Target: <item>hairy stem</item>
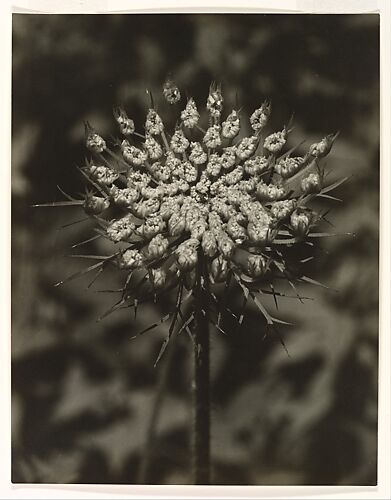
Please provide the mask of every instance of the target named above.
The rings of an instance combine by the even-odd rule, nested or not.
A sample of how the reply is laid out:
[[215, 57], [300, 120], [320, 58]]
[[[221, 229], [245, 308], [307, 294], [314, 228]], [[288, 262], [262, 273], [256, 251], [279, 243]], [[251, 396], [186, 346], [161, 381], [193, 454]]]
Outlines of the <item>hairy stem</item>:
[[195, 325], [195, 338], [194, 357], [195, 361], [194, 374], [194, 401], [195, 411], [194, 434], [194, 471], [194, 483], [198, 485], [202, 484], [206, 485], [210, 484], [210, 390], [209, 357], [208, 303], [207, 290], [208, 282], [205, 278], [206, 274], [205, 269], [205, 261], [201, 250], [200, 252], [197, 267], [196, 296]]

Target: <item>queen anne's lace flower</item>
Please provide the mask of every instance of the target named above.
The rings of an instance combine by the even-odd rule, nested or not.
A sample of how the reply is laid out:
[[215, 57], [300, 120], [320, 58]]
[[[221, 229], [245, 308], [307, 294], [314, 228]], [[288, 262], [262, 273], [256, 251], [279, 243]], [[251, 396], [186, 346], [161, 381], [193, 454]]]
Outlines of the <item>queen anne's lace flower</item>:
[[[225, 109], [221, 88], [213, 83], [207, 99], [205, 123], [199, 124], [200, 115], [193, 97], [188, 100], [172, 132], [163, 121], [164, 107], [159, 116], [153, 105], [147, 112], [144, 136], [136, 132], [134, 123], [120, 107], [113, 112], [123, 138], [115, 143], [119, 145], [118, 151], [107, 146], [104, 139], [86, 123], [86, 145], [94, 157], [81, 171], [90, 181], [91, 187], [82, 200], [74, 200], [65, 203], [80, 205], [95, 223], [98, 236], [110, 241], [115, 249], [113, 255], [102, 260], [101, 267], [109, 261], [128, 273], [128, 284], [133, 272], [139, 274], [151, 294], [158, 294], [175, 287], [181, 292], [183, 286], [191, 288], [202, 269], [202, 280], [216, 283], [229, 282], [233, 278], [247, 298], [253, 296], [259, 283], [273, 291], [274, 277], [283, 278], [295, 253], [287, 250], [307, 237], [312, 241], [320, 233], [311, 229], [322, 220], [307, 205], [323, 191], [323, 172], [318, 163], [331, 149], [337, 135], [329, 135], [311, 147], [303, 156], [292, 157], [286, 147], [289, 131], [287, 126], [261, 140], [261, 132], [270, 116], [270, 104], [266, 101], [250, 115], [251, 135], [236, 138], [244, 124], [240, 122], [238, 110]], [[180, 89], [171, 81], [167, 81], [163, 88], [164, 99], [170, 104], [179, 103], [181, 98]], [[125, 285], [124, 300], [133, 297]], [[274, 320], [261, 309], [269, 324]]]

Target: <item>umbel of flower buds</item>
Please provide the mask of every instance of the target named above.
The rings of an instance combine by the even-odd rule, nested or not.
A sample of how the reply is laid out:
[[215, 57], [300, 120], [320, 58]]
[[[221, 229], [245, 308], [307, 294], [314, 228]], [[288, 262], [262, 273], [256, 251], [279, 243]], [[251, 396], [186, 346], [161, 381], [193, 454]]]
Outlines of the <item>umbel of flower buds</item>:
[[256, 109], [253, 113], [250, 118], [251, 127], [252, 127], [254, 131], [258, 132], [262, 130], [266, 125], [271, 112], [271, 105], [269, 101], [265, 101], [260, 108]]
[[179, 89], [172, 80], [168, 79], [167, 79], [163, 87], [163, 94], [165, 98], [170, 104], [174, 104], [181, 100], [181, 94]]
[[135, 130], [135, 126], [133, 120], [132, 120], [128, 117], [126, 112], [122, 109], [122, 108], [118, 107], [113, 110], [114, 117], [118, 124], [121, 133], [126, 136], [129, 136], [133, 134]]
[[[250, 113], [245, 125], [245, 112], [233, 109], [224, 101], [221, 87], [215, 83], [210, 86], [205, 108], [201, 114], [192, 96], [182, 105], [180, 90], [173, 81], [167, 80], [162, 88], [164, 101], [157, 112], [153, 104], [146, 112], [145, 122], [138, 125], [141, 133], [136, 132], [137, 127], [122, 108], [114, 108], [114, 116], [123, 137], [115, 142], [120, 145], [115, 151], [87, 122], [86, 127], [86, 145], [93, 157], [82, 171], [90, 181], [92, 189], [80, 203], [88, 215], [96, 222], [98, 231], [115, 247], [116, 262], [119, 268], [131, 273], [136, 270], [145, 272], [145, 279], [153, 289], [163, 291], [186, 277], [185, 283], [192, 283], [201, 256], [204, 260], [207, 277], [211, 283], [223, 283], [230, 273], [255, 283], [271, 281], [289, 254], [284, 253], [292, 245], [314, 235], [312, 228], [321, 220], [308, 205], [323, 189], [323, 176], [318, 162], [330, 152], [337, 135], [328, 135], [300, 155], [292, 156], [288, 147], [289, 127], [282, 124], [278, 132], [266, 131], [271, 108], [268, 100]], [[173, 130], [165, 121], [165, 112], [175, 103], [169, 114], [178, 108], [178, 115]], [[248, 136], [242, 135], [245, 129], [252, 131]]]

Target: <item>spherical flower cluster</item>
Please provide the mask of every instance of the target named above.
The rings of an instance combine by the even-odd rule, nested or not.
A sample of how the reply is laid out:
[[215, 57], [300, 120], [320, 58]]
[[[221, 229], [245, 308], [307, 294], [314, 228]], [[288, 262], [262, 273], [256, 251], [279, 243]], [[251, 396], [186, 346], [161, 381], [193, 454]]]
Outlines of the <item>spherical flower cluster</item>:
[[[118, 148], [109, 148], [104, 139], [86, 123], [86, 145], [94, 157], [82, 170], [91, 183], [91, 190], [81, 202], [85, 211], [96, 223], [98, 235], [113, 243], [113, 255], [101, 260], [102, 267], [109, 261], [128, 273], [128, 281], [134, 272], [143, 273], [143, 283], [148, 285], [153, 294], [194, 282], [202, 261], [203, 279], [212, 284], [222, 282], [233, 276], [243, 291], [251, 296], [261, 287], [270, 286], [274, 294], [273, 282], [276, 277], [283, 278], [288, 271], [293, 254], [289, 250], [292, 246], [319, 234], [319, 229], [313, 230], [322, 219], [308, 206], [315, 196], [321, 196], [324, 188], [319, 162], [330, 151], [336, 135], [327, 136], [301, 156], [291, 156], [291, 151], [285, 151], [290, 127], [284, 126], [279, 132], [263, 134], [271, 111], [270, 103], [266, 101], [250, 115], [251, 135], [245, 136], [238, 110], [226, 109], [220, 86], [212, 84], [206, 102], [207, 123], [200, 123], [201, 116], [193, 97], [181, 106], [181, 92], [170, 79], [163, 87], [163, 96], [169, 105], [175, 104], [180, 109], [175, 129], [171, 132], [164, 122], [164, 107], [147, 109], [144, 134], [135, 132], [135, 124], [121, 108], [115, 108], [114, 113], [122, 138], [116, 142]], [[132, 294], [127, 290], [123, 300], [131, 300]], [[262, 307], [262, 312], [270, 325], [271, 320]]]

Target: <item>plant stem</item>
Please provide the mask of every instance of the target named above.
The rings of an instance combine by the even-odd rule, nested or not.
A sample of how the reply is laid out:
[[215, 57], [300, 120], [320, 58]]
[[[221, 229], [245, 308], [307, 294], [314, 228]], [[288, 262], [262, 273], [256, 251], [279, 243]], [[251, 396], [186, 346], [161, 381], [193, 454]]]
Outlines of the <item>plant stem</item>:
[[172, 362], [173, 356], [175, 349], [175, 331], [166, 350], [166, 355], [162, 362], [163, 365], [159, 374], [150, 416], [147, 426], [144, 445], [143, 448], [138, 473], [138, 484], [149, 484], [149, 474], [154, 453], [153, 447], [156, 440], [157, 429], [160, 413], [162, 409], [167, 386], [168, 377]]
[[194, 357], [195, 361], [194, 374], [194, 401], [195, 411], [194, 434], [194, 483], [198, 485], [202, 484], [206, 485], [210, 484], [210, 391], [209, 358], [208, 300], [207, 293], [208, 280], [206, 279], [205, 264], [205, 260], [201, 249], [198, 256], [197, 273], [195, 296], [195, 338]]

